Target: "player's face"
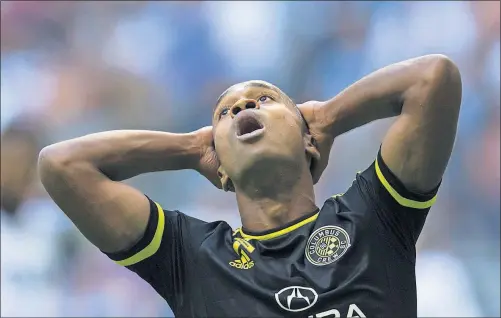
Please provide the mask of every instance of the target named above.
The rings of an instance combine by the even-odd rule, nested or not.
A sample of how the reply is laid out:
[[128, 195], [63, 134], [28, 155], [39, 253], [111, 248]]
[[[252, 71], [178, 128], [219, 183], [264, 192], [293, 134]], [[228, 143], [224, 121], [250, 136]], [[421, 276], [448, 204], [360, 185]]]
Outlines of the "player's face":
[[217, 153], [222, 169], [232, 181], [236, 181], [251, 170], [256, 171], [256, 167], [267, 163], [293, 160], [306, 162], [304, 137], [302, 128], [303, 123], [297, 109], [288, 98], [278, 89], [269, 83], [258, 81], [252, 81], [237, 84], [229, 88], [221, 97], [216, 107], [213, 115], [214, 139]]

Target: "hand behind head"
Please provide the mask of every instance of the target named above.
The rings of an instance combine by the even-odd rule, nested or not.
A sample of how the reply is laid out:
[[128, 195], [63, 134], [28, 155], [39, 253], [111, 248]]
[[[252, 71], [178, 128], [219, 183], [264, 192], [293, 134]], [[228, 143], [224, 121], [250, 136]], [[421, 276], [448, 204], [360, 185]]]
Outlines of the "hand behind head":
[[213, 137], [212, 126], [206, 126], [194, 132], [198, 138], [197, 139], [199, 143], [198, 147], [200, 148], [200, 161], [198, 166], [197, 171], [209, 180], [212, 184], [218, 188], [227, 191], [235, 192], [233, 185], [229, 179], [224, 182], [222, 182], [219, 170], [220, 163], [215, 150], [215, 146]]
[[326, 127], [322, 120], [323, 117], [322, 112], [322, 103], [315, 101], [309, 101], [299, 105], [297, 105], [309, 129], [309, 133], [314, 141], [314, 144], [320, 153], [320, 158], [317, 160], [312, 159], [310, 167], [314, 184], [318, 182], [323, 172], [328, 165], [329, 157], [332, 146], [334, 140], [334, 136], [328, 132]]

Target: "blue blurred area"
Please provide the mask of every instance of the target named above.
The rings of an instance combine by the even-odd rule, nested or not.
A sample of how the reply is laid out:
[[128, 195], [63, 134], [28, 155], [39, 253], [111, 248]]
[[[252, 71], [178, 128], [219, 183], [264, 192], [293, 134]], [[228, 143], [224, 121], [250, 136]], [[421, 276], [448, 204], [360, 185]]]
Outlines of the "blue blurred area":
[[[2, 209], [1, 238], [1, 316], [147, 316], [172, 315], [167, 305], [146, 283], [109, 260], [89, 244], [50, 200], [32, 171], [34, 150], [51, 143], [93, 132], [115, 129], [152, 129], [176, 132], [187, 132], [209, 124], [212, 107], [219, 95], [230, 85], [242, 80], [263, 79], [278, 84], [297, 102], [328, 99], [362, 76], [391, 63], [429, 53], [445, 53], [458, 64], [463, 76], [463, 101], [456, 145], [435, 206], [432, 210], [418, 244], [417, 268], [419, 316], [449, 317], [500, 316], [500, 237], [500, 122], [500, 33], [499, 2], [209, 2], [198, 1], [150, 2], [42, 2], [13, 1], [1, 3], [1, 116], [2, 138], [2, 200], [19, 203], [14, 214]], [[223, 219], [237, 227], [240, 221], [233, 195], [220, 192], [192, 171], [143, 175], [128, 181], [168, 208], [177, 209], [205, 220]], [[316, 188], [319, 205], [330, 195], [345, 191], [356, 172], [367, 167], [375, 157], [378, 147], [391, 120], [384, 120], [355, 130], [336, 140], [330, 165]], [[20, 139], [7, 140], [16, 127], [37, 137], [37, 146]]]

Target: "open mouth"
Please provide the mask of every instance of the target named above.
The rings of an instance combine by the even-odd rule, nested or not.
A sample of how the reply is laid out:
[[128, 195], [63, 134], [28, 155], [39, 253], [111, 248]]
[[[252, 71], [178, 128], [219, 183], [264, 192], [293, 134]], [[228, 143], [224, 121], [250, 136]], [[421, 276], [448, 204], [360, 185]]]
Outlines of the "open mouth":
[[263, 125], [253, 116], [242, 113], [237, 119], [237, 136], [241, 136], [252, 133], [263, 128]]
[[264, 131], [264, 127], [261, 123], [252, 112], [241, 112], [236, 119], [236, 134], [239, 139], [248, 139], [260, 135]]

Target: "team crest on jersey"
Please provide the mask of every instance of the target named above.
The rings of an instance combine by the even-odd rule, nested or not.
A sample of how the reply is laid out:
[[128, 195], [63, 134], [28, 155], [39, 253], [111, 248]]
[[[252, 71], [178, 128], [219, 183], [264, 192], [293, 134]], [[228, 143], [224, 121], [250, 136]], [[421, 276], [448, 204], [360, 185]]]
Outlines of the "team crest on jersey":
[[345, 253], [350, 246], [350, 238], [347, 232], [339, 226], [325, 226], [318, 229], [311, 234], [306, 244], [305, 253], [308, 261], [314, 265], [321, 266], [330, 264], [340, 259]]

